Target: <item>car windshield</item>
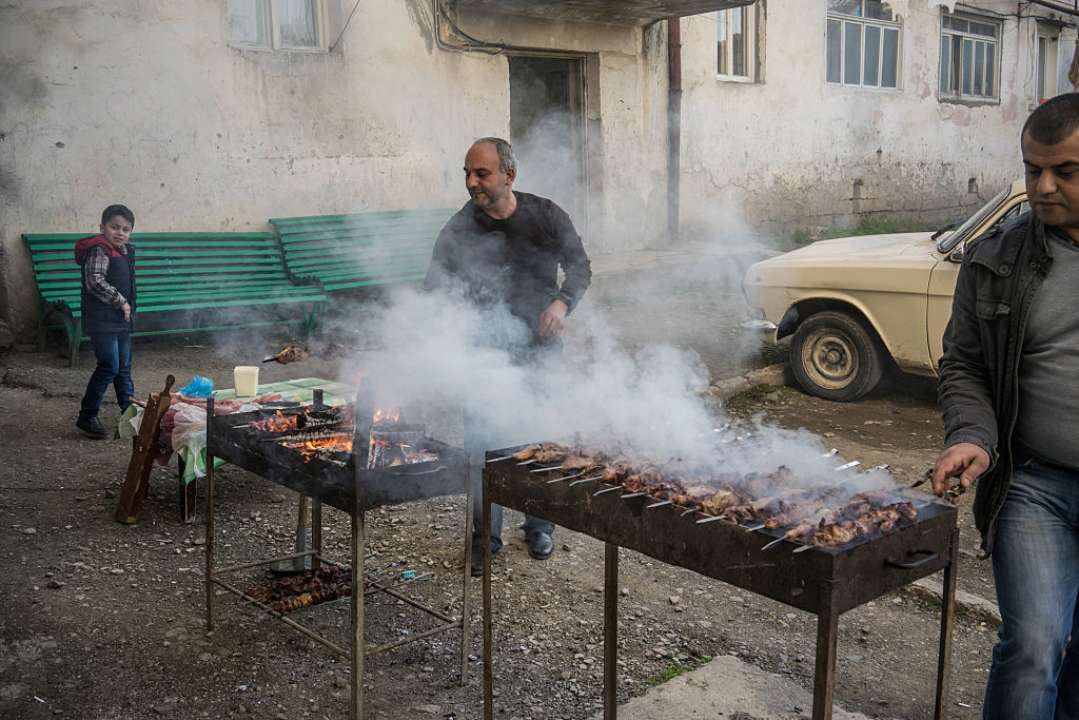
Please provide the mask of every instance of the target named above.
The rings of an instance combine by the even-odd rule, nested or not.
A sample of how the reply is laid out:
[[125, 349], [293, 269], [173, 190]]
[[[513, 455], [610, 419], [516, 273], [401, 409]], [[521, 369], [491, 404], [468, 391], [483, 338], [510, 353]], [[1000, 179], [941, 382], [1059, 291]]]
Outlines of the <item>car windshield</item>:
[[977, 211], [953, 231], [946, 233], [939, 238], [937, 245], [937, 250], [943, 254], [951, 252], [960, 242], [964, 242], [972, 232], [984, 222], [1008, 197], [1010, 188], [1005, 188]]

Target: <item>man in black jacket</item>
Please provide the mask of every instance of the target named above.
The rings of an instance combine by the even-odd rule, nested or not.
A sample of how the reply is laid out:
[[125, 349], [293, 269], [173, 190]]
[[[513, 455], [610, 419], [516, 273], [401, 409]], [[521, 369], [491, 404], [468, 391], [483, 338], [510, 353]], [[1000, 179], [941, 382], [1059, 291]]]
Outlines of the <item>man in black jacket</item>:
[[955, 477], [964, 489], [978, 481], [974, 513], [985, 553], [991, 554], [1002, 621], [986, 690], [984, 720], [1074, 720], [1079, 718], [1079, 623], [1075, 623], [1079, 588], [1079, 412], [1074, 383], [1079, 377], [1079, 316], [1074, 307], [1079, 284], [1079, 94], [1069, 94], [1049, 100], [1030, 115], [1021, 134], [1030, 212], [976, 242], [968, 250], [958, 279], [940, 367], [939, 395], [946, 431], [946, 449], [935, 463], [933, 490], [942, 495]]
[[[465, 157], [464, 174], [471, 200], [449, 220], [438, 237], [424, 286], [428, 290], [439, 289], [457, 294], [482, 312], [495, 312], [504, 307], [517, 320], [516, 327], [501, 327], [502, 323], [493, 323], [486, 344], [506, 350], [517, 364], [531, 364], [560, 351], [563, 322], [588, 289], [591, 277], [590, 263], [580, 238], [567, 214], [549, 199], [513, 190], [517, 167], [512, 148], [505, 140], [493, 137], [476, 140]], [[485, 451], [498, 444], [498, 428], [485, 427], [477, 411], [467, 413], [465, 449], [469, 453], [473, 486], [477, 489], [474, 510], [472, 572], [482, 573], [482, 501], [480, 489]], [[552, 523], [528, 516], [524, 525], [530, 556], [544, 560], [553, 552]], [[501, 547], [502, 511], [497, 505], [492, 510], [492, 552], [497, 553]], [[560, 287], [558, 281], [559, 265], [566, 276]]]

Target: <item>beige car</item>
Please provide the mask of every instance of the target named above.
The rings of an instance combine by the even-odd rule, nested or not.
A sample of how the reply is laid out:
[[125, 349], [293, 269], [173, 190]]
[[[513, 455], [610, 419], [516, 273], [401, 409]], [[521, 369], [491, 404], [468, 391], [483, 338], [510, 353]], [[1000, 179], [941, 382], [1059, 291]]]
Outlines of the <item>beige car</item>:
[[935, 232], [907, 233], [823, 240], [750, 266], [743, 284], [749, 304], [760, 311], [770, 330], [774, 326], [777, 340], [792, 335], [790, 361], [793, 374], [807, 392], [830, 400], [851, 402], [875, 388], [889, 356], [904, 372], [935, 376], [942, 351], [942, 335], [950, 316], [952, 299], [962, 255], [967, 244], [998, 224], [1027, 210], [1024, 183], [1019, 180], [993, 198], [959, 226]]

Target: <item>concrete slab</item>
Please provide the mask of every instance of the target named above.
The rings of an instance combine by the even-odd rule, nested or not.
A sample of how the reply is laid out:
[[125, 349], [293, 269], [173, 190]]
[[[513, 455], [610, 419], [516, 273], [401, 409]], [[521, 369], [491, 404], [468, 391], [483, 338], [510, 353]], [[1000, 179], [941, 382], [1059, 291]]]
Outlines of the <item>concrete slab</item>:
[[[645, 694], [619, 707], [618, 716], [620, 720], [767, 720], [799, 720], [810, 717], [812, 710], [812, 695], [788, 678], [766, 672], [733, 656], [720, 656], [700, 668], [653, 688]], [[868, 716], [845, 711], [836, 707], [833, 716], [834, 720], [869, 720]]]

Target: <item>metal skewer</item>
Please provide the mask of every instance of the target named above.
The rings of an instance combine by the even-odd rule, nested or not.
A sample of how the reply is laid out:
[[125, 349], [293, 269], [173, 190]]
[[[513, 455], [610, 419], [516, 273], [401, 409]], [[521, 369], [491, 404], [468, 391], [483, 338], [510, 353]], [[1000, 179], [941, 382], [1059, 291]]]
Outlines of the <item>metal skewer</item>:
[[665, 500], [659, 502], [653, 503], [645, 506], [645, 509], [651, 509], [667, 505], [673, 504], [673, 501], [669, 500]]
[[530, 473], [539, 473], [560, 470], [564, 469], [561, 464], [556, 466], [544, 467], [531, 470]]
[[537, 460], [539, 459], [530, 459], [532, 460], [528, 460], [521, 462], [517, 463], [519, 467], [520, 466], [526, 466], [534, 464], [539, 461]]
[[697, 508], [689, 508], [687, 509], [681, 513], [681, 517], [684, 517], [693, 513], [697, 512]]
[[768, 543], [761, 548], [762, 551], [767, 550], [787, 540], [786, 536], [784, 535]]
[[626, 499], [639, 497], [648, 496], [649, 494], [645, 492], [637, 492], [633, 493], [629, 493], [621, 496], [621, 499], [625, 500]]
[[623, 489], [621, 485], [616, 485], [605, 488], [593, 493], [593, 497], [608, 493], [615, 491], [619, 491]]
[[843, 472], [858, 466], [861, 465], [861, 461], [856, 460], [847, 463], [843, 465], [839, 466], [834, 469], [835, 472]]
[[709, 516], [702, 519], [697, 520], [695, 524], [706, 524], [712, 522], [719, 521], [725, 519], [721, 516]]
[[573, 487], [580, 484], [597, 481], [602, 479], [603, 475], [598, 475], [585, 478], [571, 482], [569, 486]]
[[742, 526], [748, 531], [755, 531], [763, 529], [767, 526], [763, 523], [759, 523], [754, 525], [748, 526]]
[[554, 484], [581, 477], [584, 473], [584, 471], [578, 473], [553, 479], [547, 481], [547, 484]]
[[514, 455], [509, 455], [493, 458], [486, 461], [486, 464], [490, 464], [500, 462], [514, 458]]
[[797, 548], [792, 552], [795, 554], [805, 552], [809, 550], [813, 549], [817, 546], [811, 544], [807, 544]]

